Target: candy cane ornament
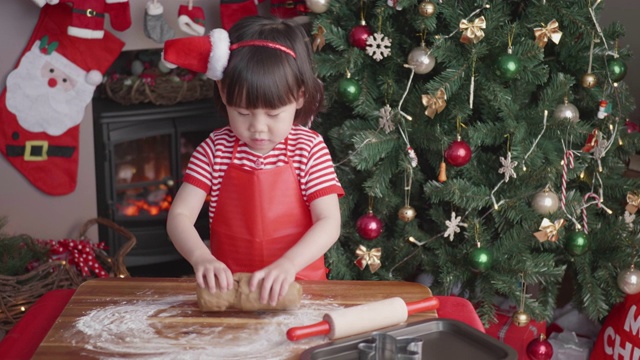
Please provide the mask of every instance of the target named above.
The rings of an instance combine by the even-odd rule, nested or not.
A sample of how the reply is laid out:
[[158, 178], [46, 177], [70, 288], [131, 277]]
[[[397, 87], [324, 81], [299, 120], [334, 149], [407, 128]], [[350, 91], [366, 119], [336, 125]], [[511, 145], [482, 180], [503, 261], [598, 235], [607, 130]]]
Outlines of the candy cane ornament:
[[566, 188], [568, 175], [568, 168], [574, 168], [574, 156], [572, 151], [566, 150], [563, 159], [562, 187], [561, 185], [561, 206], [562, 210], [566, 212], [565, 208], [566, 202]]

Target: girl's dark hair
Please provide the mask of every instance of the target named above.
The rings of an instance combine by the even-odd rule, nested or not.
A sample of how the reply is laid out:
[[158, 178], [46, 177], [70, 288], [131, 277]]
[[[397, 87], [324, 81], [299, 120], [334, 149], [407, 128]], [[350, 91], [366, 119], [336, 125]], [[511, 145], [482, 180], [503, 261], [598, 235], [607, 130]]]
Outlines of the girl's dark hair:
[[[304, 28], [296, 22], [273, 17], [251, 16], [240, 20], [229, 29], [230, 44], [246, 40], [268, 40], [282, 45], [290, 49], [296, 54], [296, 58], [280, 50], [262, 46], [244, 46], [231, 51], [228, 64], [219, 83], [226, 94], [227, 105], [251, 109], [261, 108], [276, 109], [297, 100], [301, 90], [304, 95], [304, 104], [295, 114], [294, 123], [307, 126], [323, 105], [324, 95], [322, 83], [316, 78], [312, 50], [309, 38]], [[216, 91], [216, 101], [221, 104], [220, 93]], [[221, 110], [226, 114], [226, 108], [221, 105]]]

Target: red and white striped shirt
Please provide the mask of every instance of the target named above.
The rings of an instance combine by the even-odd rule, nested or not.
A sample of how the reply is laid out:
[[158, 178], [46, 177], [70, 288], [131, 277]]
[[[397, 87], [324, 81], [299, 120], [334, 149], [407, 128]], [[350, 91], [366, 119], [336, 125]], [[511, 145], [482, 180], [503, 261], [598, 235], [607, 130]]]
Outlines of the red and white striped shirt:
[[[248, 170], [270, 169], [287, 164], [290, 157], [297, 176], [304, 200], [308, 205], [315, 199], [331, 194], [344, 195], [344, 191], [337, 177], [329, 151], [321, 136], [316, 132], [301, 126], [294, 125], [288, 136], [288, 158], [284, 140], [277, 144], [269, 153], [262, 155], [250, 150], [244, 142], [239, 141], [234, 163]], [[237, 137], [228, 126], [211, 132], [208, 138], [199, 145], [191, 156], [183, 181], [201, 189], [210, 195], [209, 212], [209, 221], [213, 218], [223, 177], [232, 159], [233, 148]]]

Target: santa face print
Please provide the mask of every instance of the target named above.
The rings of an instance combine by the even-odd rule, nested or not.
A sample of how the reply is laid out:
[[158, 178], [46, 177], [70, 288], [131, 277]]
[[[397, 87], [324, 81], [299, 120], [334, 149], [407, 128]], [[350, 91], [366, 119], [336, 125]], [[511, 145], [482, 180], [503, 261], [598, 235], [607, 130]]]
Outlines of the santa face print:
[[47, 84], [50, 88], [54, 88], [58, 87], [61, 91], [65, 92], [69, 92], [76, 86], [77, 82], [72, 78], [54, 65], [50, 61], [45, 61], [45, 62], [41, 69], [41, 77], [45, 80]]
[[86, 72], [57, 52], [48, 55], [39, 50], [39, 41], [36, 41], [30, 50], [22, 57], [18, 66], [7, 76], [6, 93], [6, 108], [15, 115], [20, 125], [25, 129], [32, 132], [44, 132], [52, 136], [57, 136], [62, 134], [70, 128], [79, 124], [83, 119], [86, 106], [92, 98], [95, 87], [85, 81]]

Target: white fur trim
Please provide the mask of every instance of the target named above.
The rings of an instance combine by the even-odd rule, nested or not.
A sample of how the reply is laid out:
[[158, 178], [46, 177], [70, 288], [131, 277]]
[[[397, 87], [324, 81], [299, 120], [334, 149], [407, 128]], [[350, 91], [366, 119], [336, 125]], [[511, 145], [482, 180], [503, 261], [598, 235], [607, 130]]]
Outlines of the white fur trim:
[[178, 23], [181, 30], [191, 35], [198, 36], [202, 36], [205, 31], [204, 27], [196, 23], [190, 18], [186, 15], [180, 15], [178, 18]]
[[104, 36], [104, 30], [92, 30], [84, 28], [81, 28], [73, 26], [69, 26], [67, 29], [67, 34], [73, 36], [88, 39], [102, 39]]
[[212, 50], [209, 56], [209, 62], [207, 68], [206, 76], [214, 80], [218, 80], [222, 79], [223, 73], [228, 63], [230, 52], [229, 48], [230, 46], [230, 42], [228, 34], [224, 29], [218, 28], [211, 31], [209, 36], [211, 43]]
[[100, 84], [101, 83], [103, 79], [103, 75], [97, 70], [90, 70], [87, 74], [85, 79], [88, 84], [96, 86]]
[[37, 6], [42, 7], [46, 4], [46, 0], [33, 0], [33, 1]]
[[177, 65], [176, 65], [165, 60], [164, 55], [164, 51], [162, 51], [161, 56], [161, 61], [167, 68], [172, 69], [177, 68]]
[[105, 0], [105, 1], [107, 4], [120, 3], [128, 2], [130, 0]]
[[163, 8], [162, 4], [158, 2], [154, 3], [153, 1], [149, 1], [146, 6], [146, 10], [149, 15], [159, 15], [163, 13]]

